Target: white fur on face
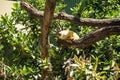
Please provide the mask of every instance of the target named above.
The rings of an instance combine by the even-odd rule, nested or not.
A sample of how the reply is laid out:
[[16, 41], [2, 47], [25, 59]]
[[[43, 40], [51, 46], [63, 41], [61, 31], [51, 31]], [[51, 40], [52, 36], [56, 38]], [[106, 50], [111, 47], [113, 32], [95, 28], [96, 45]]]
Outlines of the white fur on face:
[[74, 40], [78, 40], [79, 38], [79, 37], [75, 32], [68, 30], [63, 30], [58, 33], [58, 38], [64, 40], [68, 39], [71, 40], [69, 39]]
[[66, 39], [69, 35], [68, 36], [69, 32], [68, 30], [62, 30], [64, 31], [60, 31], [59, 34], [58, 32], [59, 36], [58, 35], [59, 39]]

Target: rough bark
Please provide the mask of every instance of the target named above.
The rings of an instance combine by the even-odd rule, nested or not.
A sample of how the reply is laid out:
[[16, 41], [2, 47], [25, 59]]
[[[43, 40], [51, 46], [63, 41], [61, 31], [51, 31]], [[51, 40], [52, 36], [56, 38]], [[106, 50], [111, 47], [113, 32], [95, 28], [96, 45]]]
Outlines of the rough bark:
[[[50, 62], [50, 55], [48, 51], [48, 45], [49, 47], [48, 41], [48, 37], [50, 30], [51, 25], [54, 14], [55, 4], [56, 6], [56, 0], [46, 0], [46, 2], [45, 6], [46, 4], [45, 8], [45, 12], [43, 18], [43, 24], [41, 30], [42, 37], [41, 38], [41, 48], [42, 58], [43, 60], [47, 60], [47, 64], [51, 63]], [[42, 72], [42, 76], [44, 80], [50, 80], [51, 78], [51, 71], [49, 70], [51, 70], [49, 65], [48, 64], [48, 69], [43, 70]]]
[[[81, 18], [71, 15], [67, 14], [62, 12], [63, 13], [54, 14], [54, 19], [56, 19], [65, 20], [73, 23], [76, 24], [83, 26], [92, 26], [95, 27], [93, 26], [103, 27], [112, 26], [116, 26], [120, 25], [120, 18], [110, 19], [99, 19], [85, 18]], [[44, 11], [39, 11], [33, 7], [33, 6], [28, 3], [24, 2], [21, 3], [22, 8], [26, 10], [29, 14], [35, 18], [40, 19], [44, 18], [43, 17]]]
[[109, 36], [117, 34], [120, 34], [120, 26], [114, 26], [110, 27], [105, 27], [92, 32], [81, 38], [79, 40], [73, 41], [69, 43], [65, 41], [61, 40], [58, 42], [64, 45], [63, 46], [75, 48], [78, 47], [76, 48], [81, 48], [82, 49], [87, 47], [99, 41], [104, 39]]

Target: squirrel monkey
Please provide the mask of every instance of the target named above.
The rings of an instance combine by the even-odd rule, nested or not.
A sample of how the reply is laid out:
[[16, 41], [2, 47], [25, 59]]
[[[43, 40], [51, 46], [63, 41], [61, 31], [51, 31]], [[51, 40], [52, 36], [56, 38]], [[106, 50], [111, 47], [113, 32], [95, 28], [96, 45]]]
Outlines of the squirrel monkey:
[[57, 35], [59, 39], [64, 40], [68, 42], [75, 40], [81, 39], [80, 38], [74, 31], [68, 30], [63, 30], [57, 33], [59, 34]]

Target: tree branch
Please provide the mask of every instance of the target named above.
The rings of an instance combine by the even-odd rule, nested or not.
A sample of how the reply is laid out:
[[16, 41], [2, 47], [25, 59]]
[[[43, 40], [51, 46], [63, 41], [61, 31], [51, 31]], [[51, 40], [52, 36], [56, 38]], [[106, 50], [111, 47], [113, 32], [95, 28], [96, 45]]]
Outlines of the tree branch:
[[[112, 19], [99, 19], [85, 18], [79, 18], [72, 15], [69, 15], [65, 13], [60, 13], [58, 14], [54, 14], [54, 19], [56, 19], [65, 20], [73, 23], [76, 24], [83, 26], [96, 26], [103, 27], [112, 26], [116, 26], [120, 25], [120, 18]], [[44, 12], [43, 11], [39, 11], [33, 7], [33, 6], [28, 3], [24, 2], [22, 2], [21, 5], [22, 8], [26, 10], [29, 14], [35, 18], [40, 19], [44, 18], [43, 17]]]
[[47, 0], [46, 3], [45, 11], [43, 19], [43, 25], [41, 29], [42, 34], [41, 32], [42, 36], [41, 40], [42, 38], [41, 45], [42, 45], [41, 49], [43, 56], [42, 54], [43, 58], [49, 57], [48, 48], [48, 37], [51, 25], [52, 20], [54, 15], [54, 11], [56, 3], [56, 0]]
[[[43, 60], [47, 60], [48, 61], [44, 63], [50, 64], [50, 55], [48, 51], [48, 45], [49, 47], [48, 41], [48, 37], [50, 30], [51, 25], [54, 14], [54, 10], [56, 5], [56, 0], [46, 0], [45, 9], [45, 11], [43, 19], [43, 24], [41, 30], [41, 35], [42, 33], [41, 40], [41, 48], [42, 58]], [[42, 75], [43, 79], [46, 80], [51, 80], [51, 70], [50, 65], [46, 65], [48, 66], [48, 68], [44, 70], [43, 68]]]
[[62, 46], [77, 48], [75, 47], [80, 48], [82, 49], [87, 47], [101, 40], [102, 40], [111, 35], [120, 34], [120, 26], [113, 26], [111, 27], [105, 27], [97, 30], [91, 33], [90, 33], [87, 35], [83, 37], [78, 40], [70, 42], [66, 42], [66, 41], [61, 40], [58, 42], [64, 45]]

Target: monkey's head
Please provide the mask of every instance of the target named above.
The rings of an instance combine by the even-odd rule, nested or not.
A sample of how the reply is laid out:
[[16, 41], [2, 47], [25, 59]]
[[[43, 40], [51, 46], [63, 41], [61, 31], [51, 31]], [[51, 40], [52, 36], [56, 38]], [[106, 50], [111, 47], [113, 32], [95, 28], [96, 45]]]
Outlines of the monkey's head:
[[70, 37], [69, 32], [69, 30], [61, 30], [63, 31], [59, 31], [57, 34], [57, 37], [62, 40], [68, 39]]
[[79, 39], [79, 37], [74, 31], [68, 30], [63, 30], [59, 32], [58, 31], [57, 37], [62, 40], [75, 40]]

